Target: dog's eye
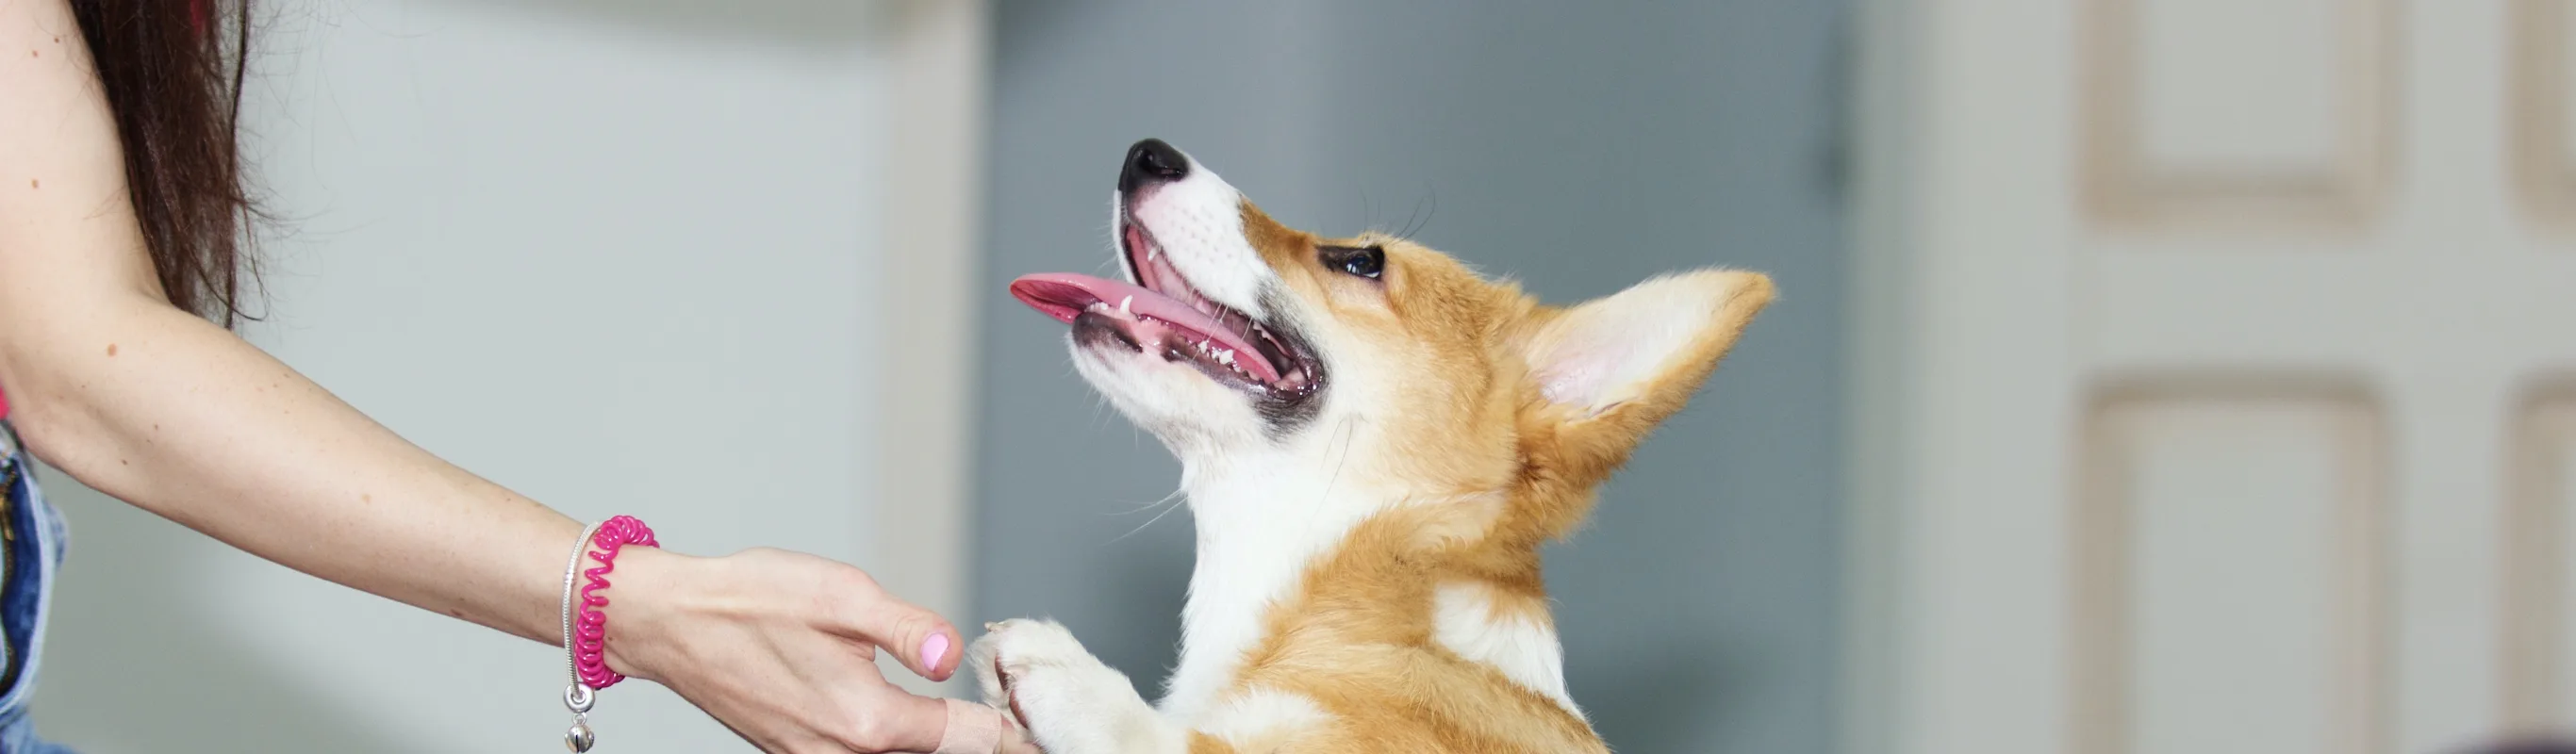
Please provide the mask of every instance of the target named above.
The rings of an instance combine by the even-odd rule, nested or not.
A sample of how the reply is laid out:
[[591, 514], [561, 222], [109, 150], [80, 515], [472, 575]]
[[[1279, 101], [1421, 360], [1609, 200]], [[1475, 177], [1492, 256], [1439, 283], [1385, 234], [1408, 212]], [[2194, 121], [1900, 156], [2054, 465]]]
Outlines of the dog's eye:
[[1324, 246], [1319, 248], [1320, 260], [1326, 267], [1352, 275], [1373, 279], [1379, 278], [1383, 271], [1385, 256], [1382, 246], [1372, 246], [1361, 248]]

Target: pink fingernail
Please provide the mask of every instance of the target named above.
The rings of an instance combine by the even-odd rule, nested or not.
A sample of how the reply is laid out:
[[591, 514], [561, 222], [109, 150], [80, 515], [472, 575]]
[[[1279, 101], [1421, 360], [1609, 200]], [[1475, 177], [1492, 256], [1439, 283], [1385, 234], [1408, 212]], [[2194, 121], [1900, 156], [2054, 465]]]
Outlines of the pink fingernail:
[[942, 633], [935, 633], [924, 641], [920, 649], [921, 667], [926, 671], [935, 671], [948, 648], [950, 643], [949, 639]]

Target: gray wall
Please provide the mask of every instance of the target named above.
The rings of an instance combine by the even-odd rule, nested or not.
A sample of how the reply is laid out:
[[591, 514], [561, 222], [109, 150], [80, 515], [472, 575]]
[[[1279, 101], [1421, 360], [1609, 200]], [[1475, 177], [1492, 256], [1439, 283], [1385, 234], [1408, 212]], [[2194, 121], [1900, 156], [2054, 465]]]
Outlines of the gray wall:
[[1192, 540], [1185, 510], [1144, 528], [1156, 511], [1134, 512], [1174, 488], [1178, 467], [1155, 442], [1106, 409], [1070, 371], [1059, 328], [1000, 295], [1009, 276], [1038, 270], [1107, 270], [1106, 202], [1121, 149], [1138, 137], [1161, 136], [1208, 162], [1286, 223], [1328, 233], [1421, 224], [1417, 237], [1560, 302], [1605, 294], [1661, 270], [1717, 263], [1771, 272], [1785, 292], [1690, 410], [1647, 444], [1607, 492], [1594, 526], [1549, 554], [1573, 692], [1615, 747], [1632, 752], [1819, 752], [1831, 743], [1836, 652], [1844, 216], [1839, 191], [1840, 3], [1799, 0], [1621, 5], [1330, 0], [1288, 3], [1004, 2], [999, 8], [984, 379], [980, 401], [977, 619], [1049, 614], [1066, 622], [1100, 656], [1153, 688], [1172, 661]]

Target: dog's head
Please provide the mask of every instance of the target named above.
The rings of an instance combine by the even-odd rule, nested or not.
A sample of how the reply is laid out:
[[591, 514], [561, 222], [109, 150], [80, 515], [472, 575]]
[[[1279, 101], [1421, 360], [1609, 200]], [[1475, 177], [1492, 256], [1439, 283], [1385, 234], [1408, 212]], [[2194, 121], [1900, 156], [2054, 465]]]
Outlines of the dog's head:
[[1194, 466], [1240, 457], [1281, 457], [1327, 464], [1344, 488], [1413, 497], [1494, 492], [1542, 481], [1584, 492], [1604, 478], [1652, 428], [1683, 405], [1772, 295], [1770, 280], [1752, 272], [1705, 270], [1651, 279], [1612, 296], [1564, 309], [1539, 305], [1511, 283], [1486, 280], [1445, 254], [1381, 233], [1332, 240], [1279, 225], [1206, 167], [1159, 140], [1146, 140], [1131, 147], [1118, 177], [1114, 224], [1126, 282], [1069, 274], [1032, 275], [1015, 280], [1010, 290], [1026, 304], [1069, 325], [1078, 370], [1121, 410]]

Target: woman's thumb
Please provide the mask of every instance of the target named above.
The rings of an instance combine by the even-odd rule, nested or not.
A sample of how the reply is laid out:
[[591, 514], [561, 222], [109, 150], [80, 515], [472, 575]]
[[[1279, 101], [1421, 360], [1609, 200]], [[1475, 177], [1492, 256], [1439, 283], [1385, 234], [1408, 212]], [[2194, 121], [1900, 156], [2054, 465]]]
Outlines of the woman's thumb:
[[957, 670], [964, 648], [962, 637], [952, 625], [937, 614], [887, 595], [877, 595], [860, 603], [851, 621], [859, 637], [893, 655], [912, 672], [934, 681], [944, 681]]

